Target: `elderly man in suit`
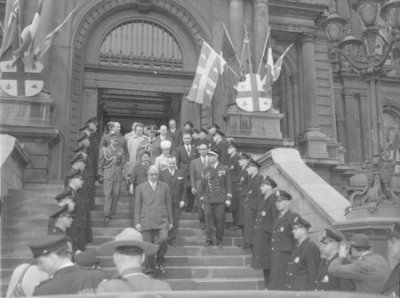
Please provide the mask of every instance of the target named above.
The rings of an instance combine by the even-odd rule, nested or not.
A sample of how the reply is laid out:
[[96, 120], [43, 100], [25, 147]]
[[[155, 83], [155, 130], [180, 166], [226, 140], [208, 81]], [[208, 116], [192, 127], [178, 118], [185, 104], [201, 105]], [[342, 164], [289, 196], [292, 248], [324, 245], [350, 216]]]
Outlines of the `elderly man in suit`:
[[117, 269], [119, 276], [115, 278], [101, 282], [97, 289], [97, 293], [114, 292], [131, 292], [136, 291], [140, 292], [159, 291], [170, 291], [171, 287], [167, 282], [155, 279], [152, 278], [142, 273], [141, 264], [145, 261], [145, 256], [154, 255], [157, 251], [157, 246], [151, 243], [144, 241], [142, 235], [136, 230], [132, 228], [126, 228], [114, 238], [114, 240], [102, 244], [99, 248], [100, 252], [105, 255], [113, 255], [113, 259]]
[[184, 132], [182, 137], [183, 143], [182, 145], [177, 147], [175, 151], [175, 154], [177, 162], [177, 167], [183, 172], [185, 179], [184, 187], [184, 191], [186, 206], [186, 211], [191, 213], [194, 201], [194, 196], [191, 191], [190, 174], [190, 165], [191, 161], [197, 157], [197, 150], [191, 143], [192, 139], [192, 135], [188, 132]]
[[219, 248], [223, 247], [222, 239], [223, 241], [225, 214], [225, 206], [229, 207], [231, 204], [232, 192], [232, 188], [230, 174], [228, 167], [223, 165], [218, 162], [218, 153], [210, 150], [208, 153], [209, 159], [209, 166], [204, 169], [204, 176], [202, 182], [200, 199], [204, 205], [206, 232], [206, 239], [205, 246], [209, 246], [213, 245], [213, 231], [215, 226], [216, 232], [216, 243]]
[[208, 148], [207, 144], [203, 143], [198, 146], [198, 151], [201, 156], [191, 161], [190, 166], [190, 173], [191, 189], [192, 193], [195, 197], [196, 202], [199, 207], [199, 219], [202, 230], [205, 228], [204, 223], [204, 209], [200, 205], [200, 195], [199, 197], [203, 175], [203, 171], [208, 165], [208, 155], [207, 157]]
[[179, 225], [180, 209], [184, 207], [185, 203], [183, 199], [183, 190], [184, 180], [183, 173], [177, 168], [176, 163], [176, 159], [174, 156], [168, 157], [168, 168], [160, 172], [160, 181], [167, 183], [171, 192], [172, 207], [173, 221], [173, 226], [169, 233], [169, 244], [176, 247], [176, 239]]
[[[158, 238], [159, 248], [156, 255], [158, 267], [162, 274], [165, 270], [164, 265], [164, 257], [168, 247], [168, 232], [173, 228], [173, 219], [170, 189], [166, 183], [159, 181], [159, 169], [153, 165], [149, 167], [148, 174], [149, 179], [137, 187], [135, 196], [134, 217], [135, 226], [138, 231], [142, 232], [144, 240], [152, 243], [156, 243]], [[155, 273], [155, 267], [156, 267], [154, 255], [146, 259], [146, 273], [151, 275]]]
[[[385, 259], [381, 255], [373, 253], [371, 250], [371, 245], [367, 235], [363, 234], [354, 234], [351, 239], [349, 248], [348, 245], [341, 245], [338, 252], [339, 256], [331, 262], [328, 268], [328, 273], [334, 276], [353, 280], [356, 292], [376, 294], [381, 293], [381, 292], [390, 273], [389, 267]], [[349, 255], [350, 253], [353, 258], [350, 264], [345, 264], [344, 261]]]

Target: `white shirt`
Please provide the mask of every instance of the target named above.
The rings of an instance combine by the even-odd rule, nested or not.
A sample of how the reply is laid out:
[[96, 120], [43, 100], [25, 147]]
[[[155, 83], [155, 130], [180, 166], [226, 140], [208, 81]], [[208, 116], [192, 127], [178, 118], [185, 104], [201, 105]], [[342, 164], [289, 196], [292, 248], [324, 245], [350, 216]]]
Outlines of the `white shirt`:
[[153, 183], [153, 182], [149, 180], [149, 182], [153, 190], [155, 190], [156, 187], [156, 183]]

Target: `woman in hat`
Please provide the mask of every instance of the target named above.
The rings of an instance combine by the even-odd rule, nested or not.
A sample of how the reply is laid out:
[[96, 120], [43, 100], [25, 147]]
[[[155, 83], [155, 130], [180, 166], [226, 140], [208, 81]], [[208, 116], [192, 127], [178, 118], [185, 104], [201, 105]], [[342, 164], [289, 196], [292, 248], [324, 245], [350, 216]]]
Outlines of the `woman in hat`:
[[254, 269], [262, 269], [264, 277], [264, 284], [265, 288], [269, 288], [269, 282], [271, 262], [271, 240], [272, 224], [274, 219], [277, 215], [277, 210], [275, 205], [276, 197], [274, 193], [276, 187], [276, 183], [272, 179], [267, 176], [262, 180], [260, 188], [263, 198], [257, 203], [257, 209], [253, 239], [252, 260], [251, 264]]

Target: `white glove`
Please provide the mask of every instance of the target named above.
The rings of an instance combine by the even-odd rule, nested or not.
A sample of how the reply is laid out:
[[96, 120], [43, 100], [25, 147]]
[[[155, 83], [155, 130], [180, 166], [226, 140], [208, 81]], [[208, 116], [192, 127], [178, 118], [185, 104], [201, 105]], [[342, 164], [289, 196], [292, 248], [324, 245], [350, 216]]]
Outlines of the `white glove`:
[[184, 201], [180, 201], [179, 203], [179, 207], [182, 208], [185, 206], [185, 202]]

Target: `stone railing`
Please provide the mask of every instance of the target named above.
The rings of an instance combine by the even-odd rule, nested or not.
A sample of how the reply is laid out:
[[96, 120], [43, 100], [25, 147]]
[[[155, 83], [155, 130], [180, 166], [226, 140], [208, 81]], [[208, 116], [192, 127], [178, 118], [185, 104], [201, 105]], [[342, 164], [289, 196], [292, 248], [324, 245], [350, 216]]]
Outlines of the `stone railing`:
[[7, 195], [9, 189], [19, 189], [23, 187], [24, 170], [30, 161], [29, 155], [28, 154], [17, 140], [16, 138], [9, 135], [4, 134], [0, 134], [0, 159], [1, 177], [0, 194], [2, 199]]
[[318, 241], [324, 227], [336, 230], [335, 225], [342, 222], [346, 221], [345, 210], [350, 207], [350, 202], [304, 163], [297, 149], [279, 148], [270, 151], [262, 156], [258, 159], [262, 165], [261, 171], [263, 175], [267, 175], [274, 179], [277, 183], [279, 188], [286, 190], [292, 195], [291, 209], [305, 218], [312, 224], [311, 233], [311, 237]]

